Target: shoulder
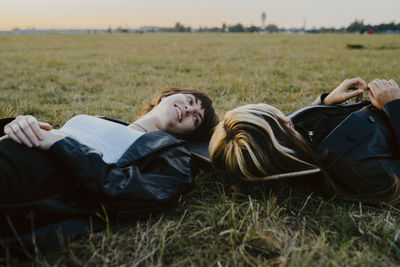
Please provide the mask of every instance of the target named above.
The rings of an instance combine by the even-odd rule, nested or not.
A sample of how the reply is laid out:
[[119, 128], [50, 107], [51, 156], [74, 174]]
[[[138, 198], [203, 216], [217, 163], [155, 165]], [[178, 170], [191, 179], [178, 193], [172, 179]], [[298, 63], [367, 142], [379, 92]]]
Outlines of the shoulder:
[[319, 118], [324, 116], [326, 114], [334, 115], [339, 112], [342, 114], [350, 114], [361, 109], [371, 104], [367, 101], [363, 101], [358, 103], [350, 104], [324, 105], [320, 104], [315, 105], [311, 105], [300, 108], [292, 112], [287, 115], [294, 123], [299, 122], [319, 119]]
[[318, 151], [320, 154], [327, 149], [334, 151], [338, 155], [350, 159], [360, 159], [379, 154], [382, 155], [389, 155], [391, 143], [394, 142], [392, 134], [386, 117], [383, 112], [378, 110], [371, 105], [352, 113], [342, 122], [322, 141], [318, 147]]
[[176, 159], [180, 159], [185, 158], [190, 159], [190, 151], [187, 147], [187, 142], [172, 135], [166, 132], [162, 131], [153, 131], [144, 134], [136, 140], [136, 142], [131, 145], [118, 162], [120, 164], [128, 164], [131, 162], [143, 159], [154, 159], [158, 157], [172, 157]]

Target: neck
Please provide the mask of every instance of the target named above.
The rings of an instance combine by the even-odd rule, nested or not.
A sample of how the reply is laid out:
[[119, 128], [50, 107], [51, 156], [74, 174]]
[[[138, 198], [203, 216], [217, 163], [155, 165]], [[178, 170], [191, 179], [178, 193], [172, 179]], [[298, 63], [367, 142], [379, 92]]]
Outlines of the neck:
[[150, 114], [152, 112], [150, 112], [128, 126], [129, 127], [142, 132], [148, 132], [158, 130], [160, 129], [157, 124], [157, 121], [155, 117]]

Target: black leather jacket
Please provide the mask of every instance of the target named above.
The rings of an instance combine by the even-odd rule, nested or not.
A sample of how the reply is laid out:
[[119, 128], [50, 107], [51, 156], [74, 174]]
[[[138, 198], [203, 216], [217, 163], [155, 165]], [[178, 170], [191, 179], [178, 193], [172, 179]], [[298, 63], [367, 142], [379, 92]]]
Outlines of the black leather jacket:
[[[3, 215], [8, 214], [13, 221], [20, 225], [19, 238], [28, 242], [32, 240], [31, 229], [27, 230], [34, 212], [36, 241], [40, 247], [45, 249], [57, 247], [58, 243], [57, 232], [61, 227], [64, 238], [69, 238], [90, 230], [89, 223], [90, 216], [95, 220], [101, 217], [100, 224], [108, 217], [120, 219], [142, 218], [152, 213], [160, 212], [172, 205], [182, 193], [187, 190], [193, 180], [191, 173], [191, 152], [188, 148], [186, 142], [162, 131], [153, 131], [142, 135], [123, 155], [116, 164], [108, 164], [104, 162], [99, 152], [71, 138], [67, 137], [57, 142], [51, 146], [48, 152], [62, 164], [63, 168], [60, 172], [67, 173], [74, 182], [74, 186], [68, 195], [56, 195], [36, 201], [6, 205], [0, 205], [1, 224], [8, 224]], [[15, 235], [5, 239], [1, 238], [11, 245], [17, 244]], [[2, 119], [0, 123], [0, 130], [12, 119]], [[95, 212], [100, 212], [101, 216], [97, 216]]]
[[57, 142], [48, 151], [60, 160], [64, 162], [65, 166], [71, 173], [76, 182], [76, 186], [83, 187], [91, 192], [96, 193], [98, 199], [105, 203], [108, 208], [118, 213], [138, 214], [138, 207], [142, 210], [157, 211], [168, 202], [177, 198], [191, 184], [192, 180], [190, 173], [190, 152], [185, 146], [185, 142], [165, 132], [155, 131], [142, 135], [123, 155], [116, 164], [108, 164], [103, 161], [99, 152], [78, 142], [74, 139], [67, 137]]
[[[350, 168], [341, 168], [341, 164], [333, 164], [327, 173], [333, 176], [343, 189], [353, 194], [368, 194], [368, 191], [372, 189], [379, 191], [387, 190], [390, 185], [390, 176], [400, 178], [400, 100], [395, 100], [385, 105], [381, 111], [377, 109], [365, 101], [359, 104], [347, 105], [337, 105], [333, 106], [321, 105], [308, 106], [289, 114], [295, 125], [301, 125], [307, 120], [304, 118], [316, 117], [320, 116], [320, 114], [330, 110], [342, 111], [347, 110], [349, 114], [342, 113], [343, 120], [339, 121], [337, 126], [332, 129], [315, 145], [316, 151], [319, 155], [329, 152], [331, 152]], [[326, 128], [326, 123], [323, 123], [315, 128], [320, 131], [322, 128]], [[354, 175], [360, 177], [359, 183], [355, 185]], [[331, 117], [327, 116], [325, 122], [335, 118], [335, 114]], [[349, 170], [354, 172], [349, 175]]]

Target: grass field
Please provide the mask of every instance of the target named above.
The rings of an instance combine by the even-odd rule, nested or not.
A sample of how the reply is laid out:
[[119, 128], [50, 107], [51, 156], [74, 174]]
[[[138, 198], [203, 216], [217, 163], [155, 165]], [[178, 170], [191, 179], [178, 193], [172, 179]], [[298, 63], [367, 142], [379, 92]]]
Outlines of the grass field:
[[[375, 78], [394, 79], [400, 83], [400, 35], [264, 35], [242, 34], [132, 34], [128, 35], [56, 35], [34, 36], [0, 36], [0, 117], [30, 114], [57, 127], [74, 115], [79, 114], [103, 115], [131, 122], [152, 93], [166, 86], [194, 87], [207, 92], [213, 99], [220, 117], [226, 111], [242, 104], [262, 102], [273, 104], [287, 112], [310, 103], [319, 94], [335, 87], [346, 78], [361, 77], [368, 82]], [[131, 224], [120, 225], [112, 224], [110, 238], [103, 231], [75, 240], [60, 251], [37, 255], [36, 262], [44, 266], [73, 265], [106, 266], [171, 265], [229, 266], [260, 265], [293, 266], [388, 266], [400, 264], [400, 210], [388, 207], [369, 207], [360, 203], [324, 199], [290, 189], [265, 185], [258, 186], [249, 194], [232, 193], [215, 175], [205, 173], [197, 177], [193, 190], [181, 198], [178, 207], [162, 216]], [[348, 49], [347, 44], [362, 44], [365, 49]], [[17, 264], [13, 259], [3, 259], [0, 264]]]

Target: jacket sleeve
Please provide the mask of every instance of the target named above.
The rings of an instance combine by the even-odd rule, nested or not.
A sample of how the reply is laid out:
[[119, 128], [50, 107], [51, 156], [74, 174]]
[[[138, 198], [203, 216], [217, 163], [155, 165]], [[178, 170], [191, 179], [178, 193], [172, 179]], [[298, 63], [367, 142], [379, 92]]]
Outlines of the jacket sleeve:
[[129, 212], [133, 210], [152, 210], [159, 209], [161, 205], [165, 204], [172, 200], [176, 199], [181, 193], [185, 191], [192, 181], [190, 174], [190, 154], [184, 146], [180, 145], [165, 148], [144, 159], [140, 159], [136, 164], [129, 164], [122, 166], [115, 164], [108, 164], [104, 162], [100, 153], [96, 150], [78, 142], [72, 138], [67, 137], [55, 143], [50, 149], [50, 152], [63, 162], [68, 169], [77, 180], [77, 184], [86, 188], [95, 193], [99, 193], [102, 198], [115, 209]]
[[399, 149], [400, 151], [400, 98], [399, 100], [395, 100], [388, 103], [384, 105], [383, 110], [389, 119], [392, 129], [396, 138]]
[[320, 95], [312, 102], [312, 105], [324, 105], [324, 102], [323, 102], [325, 98], [330, 94], [328, 93], [324, 93]]

